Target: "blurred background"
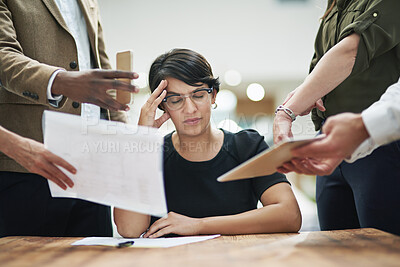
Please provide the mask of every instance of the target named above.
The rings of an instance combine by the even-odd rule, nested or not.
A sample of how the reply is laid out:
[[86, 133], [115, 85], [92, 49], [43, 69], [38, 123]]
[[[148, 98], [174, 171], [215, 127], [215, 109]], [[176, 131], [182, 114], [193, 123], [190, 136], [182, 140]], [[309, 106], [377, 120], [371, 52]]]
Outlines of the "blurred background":
[[[135, 95], [129, 114], [129, 122], [136, 125], [142, 104], [146, 101], [149, 95], [147, 76], [151, 64], [157, 56], [174, 48], [188, 48], [199, 52], [210, 62], [215, 76], [220, 78], [221, 86], [217, 99], [218, 108], [213, 111], [212, 122], [218, 127], [227, 129], [233, 132], [247, 128], [253, 128], [263, 135], [268, 144], [272, 145], [272, 131], [273, 113], [276, 107], [283, 102], [287, 94], [296, 88], [307, 76], [310, 62], [313, 54], [314, 41], [319, 25], [319, 19], [325, 11], [327, 0], [204, 0], [200, 1], [188, 0], [151, 0], [147, 1], [131, 0], [98, 0], [99, 4], [107, 51], [114, 68], [117, 51], [130, 50], [134, 51], [134, 71], [139, 73], [140, 78], [135, 82], [141, 89], [140, 93]], [[303, 215], [302, 231], [319, 230], [315, 202], [315, 177], [292, 174], [287, 175], [291, 182]], [[308, 115], [294, 121], [293, 132], [295, 137], [309, 137], [315, 135], [314, 127]], [[175, 128], [169, 121], [160, 130], [167, 134]]]

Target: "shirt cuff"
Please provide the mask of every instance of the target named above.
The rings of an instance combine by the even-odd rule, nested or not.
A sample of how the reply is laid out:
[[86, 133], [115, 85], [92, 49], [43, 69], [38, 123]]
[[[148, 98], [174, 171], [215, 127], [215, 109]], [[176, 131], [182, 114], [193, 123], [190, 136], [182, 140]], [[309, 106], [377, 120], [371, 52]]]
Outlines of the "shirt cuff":
[[58, 73], [65, 70], [60, 69], [58, 70], [56, 70], [51, 76], [48, 83], [47, 90], [47, 97], [49, 101], [49, 104], [54, 107], [58, 107], [59, 106], [59, 102], [63, 99], [63, 95], [54, 95], [51, 93], [51, 89], [55, 78]]
[[378, 146], [379, 145], [376, 145], [372, 138], [368, 138], [354, 151], [350, 158], [345, 159], [346, 162], [348, 163], [352, 163], [359, 159], [364, 157], [372, 153]]
[[363, 122], [371, 138], [375, 144], [379, 146], [385, 144], [387, 141], [387, 133], [392, 132], [393, 124], [390, 117], [387, 113], [387, 109], [383, 108], [379, 105], [373, 105], [361, 113]]

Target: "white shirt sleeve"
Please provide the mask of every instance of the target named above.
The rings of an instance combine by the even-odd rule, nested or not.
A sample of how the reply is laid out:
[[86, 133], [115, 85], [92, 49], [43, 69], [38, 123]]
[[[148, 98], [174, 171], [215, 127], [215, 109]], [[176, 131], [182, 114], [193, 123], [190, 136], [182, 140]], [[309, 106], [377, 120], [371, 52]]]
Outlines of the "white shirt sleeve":
[[400, 139], [400, 79], [398, 82], [389, 87], [385, 93], [381, 96], [380, 100], [376, 102], [367, 109], [362, 112], [362, 118], [366, 128], [370, 136], [370, 138], [366, 140], [360, 145], [347, 162], [353, 162], [360, 158], [370, 154], [375, 149], [380, 146]]
[[58, 70], [56, 70], [51, 76], [48, 83], [47, 90], [47, 97], [49, 101], [50, 105], [51, 105], [54, 107], [58, 107], [59, 103], [63, 98], [63, 95], [58, 95], [56, 96], [52, 95], [51, 90], [54, 80], [56, 76], [59, 72], [63, 71], [65, 70], [60, 69]]

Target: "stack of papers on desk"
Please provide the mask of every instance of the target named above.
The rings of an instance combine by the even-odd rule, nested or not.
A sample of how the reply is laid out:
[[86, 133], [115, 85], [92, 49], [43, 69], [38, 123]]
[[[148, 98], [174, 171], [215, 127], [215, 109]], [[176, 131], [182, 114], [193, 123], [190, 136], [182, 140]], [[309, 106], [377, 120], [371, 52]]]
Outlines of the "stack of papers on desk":
[[45, 111], [43, 118], [44, 142], [47, 149], [66, 160], [78, 170], [76, 175], [65, 172], [73, 181], [75, 185], [65, 191], [49, 180], [50, 191], [53, 197], [66, 197], [77, 198], [151, 215], [162, 216], [166, 214], [167, 210], [162, 173], [163, 167], [162, 155], [163, 141], [163, 136], [153, 128], [129, 125], [117, 122], [101, 120], [89, 121], [79, 116], [49, 111]]
[[113, 246], [118, 247], [119, 244], [124, 243], [129, 241], [133, 241], [133, 244], [129, 247], [144, 248], [165, 248], [177, 246], [192, 243], [213, 239], [221, 235], [210, 235], [208, 236], [187, 236], [183, 237], [163, 238], [156, 238], [152, 239], [148, 238], [138, 238], [132, 239], [122, 238], [100, 237], [89, 237], [72, 243], [72, 245], [94, 245]]

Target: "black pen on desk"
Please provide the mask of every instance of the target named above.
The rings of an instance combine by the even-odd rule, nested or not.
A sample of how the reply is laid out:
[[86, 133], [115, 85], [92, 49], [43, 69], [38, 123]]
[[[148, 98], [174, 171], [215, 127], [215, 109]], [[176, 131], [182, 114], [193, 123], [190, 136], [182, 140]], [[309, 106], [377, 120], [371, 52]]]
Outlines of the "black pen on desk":
[[124, 242], [118, 243], [117, 248], [129, 247], [133, 245], [134, 243], [134, 241], [128, 241]]

